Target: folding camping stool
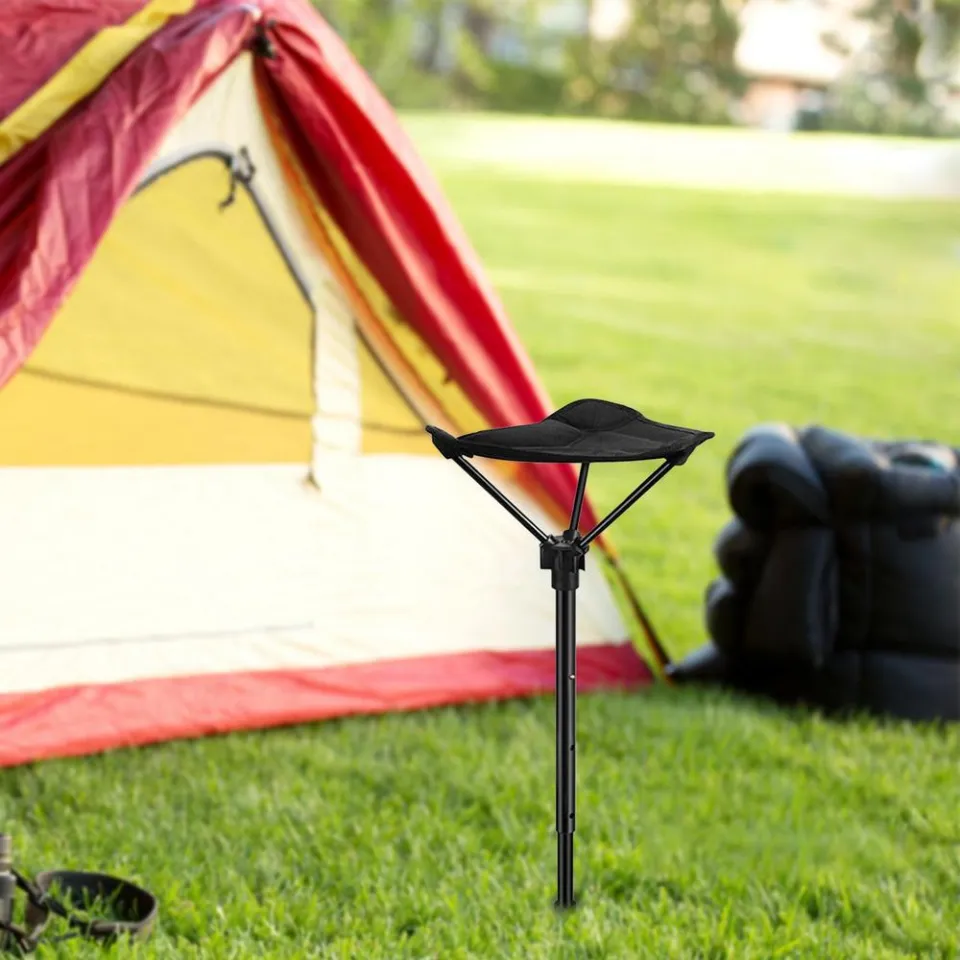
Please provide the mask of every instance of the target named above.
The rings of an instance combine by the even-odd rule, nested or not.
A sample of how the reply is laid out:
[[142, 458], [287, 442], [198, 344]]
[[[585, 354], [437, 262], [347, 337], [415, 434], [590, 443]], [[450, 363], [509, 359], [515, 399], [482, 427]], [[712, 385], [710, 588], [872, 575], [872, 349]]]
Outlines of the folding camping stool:
[[[484, 430], [456, 437], [435, 426], [426, 428], [443, 457], [453, 460], [540, 541], [540, 569], [552, 570], [552, 588], [556, 593], [556, 828], [558, 836], [558, 907], [571, 907], [575, 903], [573, 885], [573, 836], [575, 828], [575, 708], [576, 686], [575, 598], [589, 545], [675, 466], [685, 462], [694, 449], [715, 434], [654, 422], [628, 406], [595, 399], [584, 399], [568, 404], [538, 423]], [[474, 456], [514, 462], [577, 463], [581, 465], [568, 529], [560, 536], [546, 534], [466, 459]], [[590, 463], [663, 459], [663, 463], [585, 536], [578, 531]]]

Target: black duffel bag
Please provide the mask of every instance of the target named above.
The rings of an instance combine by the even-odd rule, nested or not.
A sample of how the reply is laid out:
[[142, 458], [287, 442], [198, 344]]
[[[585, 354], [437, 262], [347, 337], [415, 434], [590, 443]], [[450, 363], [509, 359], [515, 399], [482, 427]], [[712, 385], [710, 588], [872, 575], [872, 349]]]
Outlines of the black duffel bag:
[[948, 446], [925, 442], [887, 442], [864, 440], [819, 426], [796, 429], [780, 424], [758, 426], [747, 433], [729, 458], [725, 477], [734, 516], [717, 537], [715, 552], [721, 575], [706, 589], [706, 624], [713, 642], [669, 668], [674, 681], [710, 681], [787, 701], [804, 701], [829, 710], [865, 710], [914, 719], [960, 719], [960, 452]]

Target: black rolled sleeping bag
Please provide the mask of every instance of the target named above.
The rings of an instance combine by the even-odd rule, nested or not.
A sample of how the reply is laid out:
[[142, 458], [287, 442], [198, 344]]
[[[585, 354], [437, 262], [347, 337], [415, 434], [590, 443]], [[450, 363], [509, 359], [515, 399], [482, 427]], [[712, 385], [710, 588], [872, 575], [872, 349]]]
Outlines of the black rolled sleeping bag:
[[799, 429], [773, 424], [755, 427], [746, 434], [728, 460], [726, 475], [728, 498], [735, 515], [717, 537], [715, 552], [721, 575], [706, 589], [706, 625], [713, 642], [670, 668], [673, 680], [713, 682], [787, 701], [804, 701], [829, 710], [864, 710], [919, 720], [960, 720], [960, 451], [942, 444], [907, 441], [867, 441], [819, 426]]

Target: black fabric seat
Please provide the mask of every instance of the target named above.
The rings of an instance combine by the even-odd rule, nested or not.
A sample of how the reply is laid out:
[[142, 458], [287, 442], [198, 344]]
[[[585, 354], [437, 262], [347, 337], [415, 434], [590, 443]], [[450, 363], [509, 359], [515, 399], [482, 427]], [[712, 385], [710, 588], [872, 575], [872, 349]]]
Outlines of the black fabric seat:
[[646, 418], [639, 412], [622, 404], [596, 399], [583, 399], [568, 404], [537, 423], [478, 431], [457, 438], [436, 427], [427, 427], [439, 451], [447, 458], [480, 456], [486, 458], [519, 462], [556, 462], [579, 463], [632, 461], [666, 459], [683, 462], [697, 446], [713, 437], [713, 433], [660, 423]]

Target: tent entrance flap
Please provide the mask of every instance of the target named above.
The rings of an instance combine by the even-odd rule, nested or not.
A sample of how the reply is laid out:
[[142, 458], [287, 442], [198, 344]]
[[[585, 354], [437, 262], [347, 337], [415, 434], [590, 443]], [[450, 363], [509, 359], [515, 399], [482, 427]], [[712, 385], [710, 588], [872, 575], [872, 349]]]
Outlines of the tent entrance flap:
[[186, 160], [150, 180], [121, 210], [81, 280], [51, 324], [28, 363], [0, 393], [0, 466], [65, 466], [263, 463], [310, 463], [312, 442], [314, 314], [299, 275], [272, 229], [262, 205], [249, 189], [240, 189], [224, 158], [206, 154]]

